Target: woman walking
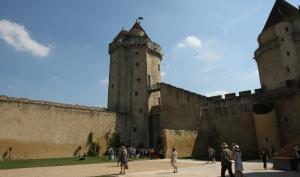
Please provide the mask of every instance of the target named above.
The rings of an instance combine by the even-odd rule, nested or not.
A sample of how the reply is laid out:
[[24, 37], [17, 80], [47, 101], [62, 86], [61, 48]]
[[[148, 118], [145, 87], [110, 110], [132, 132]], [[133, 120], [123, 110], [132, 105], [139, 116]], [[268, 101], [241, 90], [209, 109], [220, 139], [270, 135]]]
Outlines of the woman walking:
[[121, 169], [120, 174], [125, 174], [125, 169], [128, 169], [128, 164], [127, 153], [127, 149], [123, 146], [122, 145], [120, 155]]
[[178, 172], [177, 169], [177, 152], [175, 148], [172, 149], [171, 160], [171, 165], [172, 165], [174, 169], [173, 173], [177, 173]]
[[243, 175], [242, 171], [244, 171], [244, 170], [242, 162], [242, 154], [240, 149], [238, 145], [235, 145], [234, 148], [235, 150], [233, 156], [235, 158], [233, 158], [235, 162], [235, 176], [238, 177], [243, 177]]

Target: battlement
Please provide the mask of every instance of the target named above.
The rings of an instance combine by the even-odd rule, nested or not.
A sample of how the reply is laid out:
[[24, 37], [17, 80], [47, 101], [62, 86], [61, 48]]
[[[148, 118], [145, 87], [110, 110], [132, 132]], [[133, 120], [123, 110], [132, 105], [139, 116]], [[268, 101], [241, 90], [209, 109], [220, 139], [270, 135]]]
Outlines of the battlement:
[[225, 97], [223, 97], [222, 95], [218, 95], [209, 97], [206, 98], [211, 102], [224, 102], [240, 100], [245, 98], [249, 98], [254, 96], [255, 94], [250, 91], [252, 90], [245, 90], [247, 91], [242, 91], [238, 93], [238, 95], [235, 93], [231, 93], [225, 94]]
[[190, 96], [197, 97], [197, 98], [202, 100], [208, 98], [205, 96], [201, 95], [194, 92], [189, 91], [175, 86], [165, 83], [160, 83], [160, 88], [167, 87], [174, 92], [177, 92], [175, 93], [177, 96], [181, 95]]
[[80, 110], [94, 111], [99, 112], [111, 112], [107, 110], [108, 109], [97, 107], [92, 107], [80, 105], [66, 104], [64, 103], [52, 102], [40, 100], [33, 100], [25, 98], [23, 98], [9, 97], [4, 95], [0, 95], [0, 102], [16, 102], [28, 104], [42, 105], [45, 106], [51, 106], [64, 108], [68, 108]]

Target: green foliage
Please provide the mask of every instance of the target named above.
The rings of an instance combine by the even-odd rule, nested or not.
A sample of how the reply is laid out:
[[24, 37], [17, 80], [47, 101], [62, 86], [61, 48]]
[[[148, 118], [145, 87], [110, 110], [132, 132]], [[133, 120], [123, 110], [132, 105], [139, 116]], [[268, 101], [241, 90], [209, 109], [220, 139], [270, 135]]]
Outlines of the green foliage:
[[98, 143], [92, 142], [89, 147], [89, 149], [87, 155], [88, 156], [98, 156], [99, 155], [100, 145]]
[[19, 160], [4, 161], [0, 161], [0, 169], [6, 169], [25, 168], [37, 167], [56, 166], [72, 165], [87, 164], [96, 164], [101, 163], [112, 162], [113, 161], [109, 161], [108, 158], [103, 156], [104, 157], [89, 157], [85, 160], [77, 160], [72, 157], [64, 158], [59, 158], [39, 159]]
[[91, 131], [88, 136], [87, 139], [87, 146], [89, 146], [88, 153], [87, 151], [87, 156], [93, 157], [94, 156], [99, 156], [100, 147], [99, 143], [94, 142], [94, 133]]

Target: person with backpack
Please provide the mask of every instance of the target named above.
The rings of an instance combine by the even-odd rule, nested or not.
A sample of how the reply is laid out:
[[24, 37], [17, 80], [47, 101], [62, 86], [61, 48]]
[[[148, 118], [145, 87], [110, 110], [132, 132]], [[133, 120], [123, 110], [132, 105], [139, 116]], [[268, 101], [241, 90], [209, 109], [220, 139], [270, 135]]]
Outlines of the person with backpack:
[[234, 177], [234, 175], [232, 171], [232, 154], [231, 150], [228, 147], [228, 146], [224, 141], [221, 145], [221, 177], [225, 177], [225, 173], [227, 169], [228, 170], [230, 177]]

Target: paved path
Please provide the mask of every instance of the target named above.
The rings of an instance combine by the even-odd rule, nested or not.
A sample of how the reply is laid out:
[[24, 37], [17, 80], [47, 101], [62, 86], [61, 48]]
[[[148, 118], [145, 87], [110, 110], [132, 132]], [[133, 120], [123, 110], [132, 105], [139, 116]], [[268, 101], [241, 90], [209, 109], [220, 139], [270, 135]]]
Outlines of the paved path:
[[[169, 160], [145, 160], [143, 161], [135, 161], [129, 163], [129, 169], [125, 176], [128, 177], [167, 177], [171, 176], [186, 177], [220, 177], [220, 163], [214, 164], [207, 164], [203, 161], [185, 160], [178, 160], [179, 170], [178, 168], [179, 173], [175, 174], [171, 173], [173, 168], [170, 165]], [[33, 168], [29, 168], [6, 170], [0, 170], [0, 177], [88, 177], [104, 175], [111, 175], [121, 177], [124, 175], [118, 175], [119, 167], [116, 167], [116, 163], [102, 163], [100, 164], [74, 165], [70, 166], [45, 167]], [[292, 172], [285, 172], [274, 170], [263, 170], [261, 162], [244, 162], [245, 173], [247, 177], [299, 177], [300, 173]], [[271, 167], [271, 164], [268, 165]]]

